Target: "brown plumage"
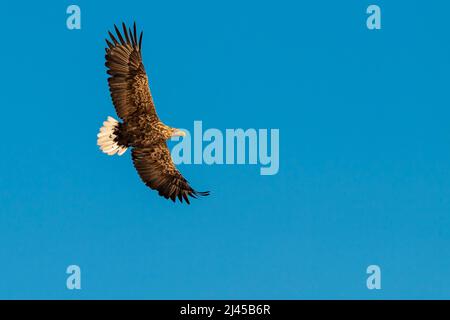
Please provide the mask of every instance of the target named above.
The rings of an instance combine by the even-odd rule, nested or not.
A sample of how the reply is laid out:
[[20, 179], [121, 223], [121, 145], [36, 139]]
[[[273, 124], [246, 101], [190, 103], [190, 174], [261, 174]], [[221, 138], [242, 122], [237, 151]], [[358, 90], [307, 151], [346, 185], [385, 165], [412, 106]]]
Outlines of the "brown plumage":
[[110, 40], [106, 40], [108, 47], [106, 51], [106, 62], [107, 72], [110, 76], [108, 82], [112, 100], [119, 118], [124, 121], [120, 123], [111, 117], [105, 122], [98, 135], [98, 144], [102, 151], [111, 155], [115, 154], [122, 155], [130, 146], [132, 150], [132, 157], [134, 165], [142, 181], [150, 188], [158, 191], [160, 195], [175, 202], [177, 198], [183, 203], [183, 199], [189, 204], [189, 197], [207, 196], [210, 192], [201, 192], [195, 191], [177, 169], [172, 160], [166, 141], [170, 137], [178, 135], [183, 136], [183, 131], [168, 126], [161, 122], [157, 115], [148, 84], [148, 79], [142, 61], [141, 47], [143, 32], [138, 39], [135, 24], [132, 31], [122, 24], [122, 34], [115, 25], [116, 36], [109, 32]]

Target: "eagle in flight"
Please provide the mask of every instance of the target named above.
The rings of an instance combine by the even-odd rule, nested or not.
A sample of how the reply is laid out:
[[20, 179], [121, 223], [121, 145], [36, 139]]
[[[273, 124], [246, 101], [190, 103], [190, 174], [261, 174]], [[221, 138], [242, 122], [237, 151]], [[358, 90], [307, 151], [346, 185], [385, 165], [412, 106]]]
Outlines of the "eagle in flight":
[[193, 189], [177, 169], [172, 160], [166, 141], [174, 136], [185, 136], [184, 131], [165, 125], [158, 117], [149, 87], [148, 80], [142, 61], [142, 52], [141, 48], [143, 31], [137, 38], [136, 23], [133, 27], [133, 31], [129, 29], [122, 23], [123, 35], [114, 24], [117, 39], [112, 33], [108, 31], [111, 41], [106, 39], [107, 46], [105, 55], [107, 72], [110, 76], [108, 81], [111, 97], [117, 114], [122, 123], [109, 116], [104, 123], [97, 136], [97, 144], [103, 152], [111, 156], [116, 154], [120, 156], [126, 152], [127, 148], [131, 148], [133, 163], [142, 181], [150, 188], [158, 191], [159, 195], [175, 202], [177, 198], [183, 203], [183, 199], [189, 204], [189, 197], [207, 196], [210, 192], [199, 192]]

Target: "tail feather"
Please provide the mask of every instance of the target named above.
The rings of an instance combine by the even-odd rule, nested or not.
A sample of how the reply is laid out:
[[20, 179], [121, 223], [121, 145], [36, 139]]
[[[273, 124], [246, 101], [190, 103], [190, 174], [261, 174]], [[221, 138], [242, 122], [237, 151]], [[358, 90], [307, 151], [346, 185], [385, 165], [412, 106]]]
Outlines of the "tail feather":
[[117, 139], [116, 129], [119, 125], [119, 122], [112, 117], [108, 116], [107, 120], [103, 122], [103, 126], [101, 127], [99, 132], [97, 136], [97, 144], [103, 152], [109, 155], [113, 155], [118, 154], [119, 156], [123, 155], [126, 151], [127, 147], [118, 144]]

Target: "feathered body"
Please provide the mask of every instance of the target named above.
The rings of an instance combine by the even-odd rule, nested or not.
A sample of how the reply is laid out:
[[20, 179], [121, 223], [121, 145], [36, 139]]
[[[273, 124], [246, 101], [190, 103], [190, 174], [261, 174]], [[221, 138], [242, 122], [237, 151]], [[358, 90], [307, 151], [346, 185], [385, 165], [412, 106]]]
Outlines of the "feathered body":
[[172, 129], [153, 117], [145, 114], [136, 114], [135, 116], [120, 124], [117, 130], [118, 135], [117, 140], [121, 145], [125, 145], [128, 147], [132, 147], [141, 148], [150, 147], [151, 145], [163, 143], [172, 136]]
[[111, 96], [117, 115], [124, 121], [120, 123], [109, 116], [98, 134], [98, 144], [102, 151], [110, 155], [122, 155], [128, 148], [132, 148], [132, 157], [134, 165], [140, 177], [147, 186], [158, 191], [161, 196], [174, 201], [178, 198], [181, 202], [185, 200], [189, 204], [189, 197], [206, 196], [210, 192], [198, 192], [191, 188], [187, 181], [176, 168], [171, 158], [170, 152], [166, 144], [166, 140], [175, 135], [184, 135], [182, 131], [168, 126], [161, 122], [157, 115], [149, 87], [148, 80], [142, 61], [141, 49], [142, 37], [142, 31], [138, 41], [135, 24], [132, 32], [123, 24], [123, 36], [115, 25], [116, 37], [110, 32], [111, 41], [107, 40], [106, 59], [107, 72], [110, 76], [108, 80]]

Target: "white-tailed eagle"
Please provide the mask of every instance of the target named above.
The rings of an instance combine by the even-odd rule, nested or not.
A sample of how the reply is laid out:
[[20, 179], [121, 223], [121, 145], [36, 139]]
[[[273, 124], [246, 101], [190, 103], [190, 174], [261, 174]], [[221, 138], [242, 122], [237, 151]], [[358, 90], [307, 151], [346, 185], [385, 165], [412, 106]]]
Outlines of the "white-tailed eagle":
[[135, 23], [132, 30], [127, 28], [123, 22], [123, 35], [115, 25], [116, 37], [109, 31], [110, 40], [106, 39], [107, 46], [105, 55], [107, 72], [110, 76], [108, 82], [111, 96], [117, 115], [123, 121], [120, 122], [111, 117], [107, 118], [100, 130], [97, 142], [101, 150], [108, 155], [123, 155], [128, 148], [132, 148], [132, 159], [135, 167], [142, 181], [150, 188], [158, 191], [160, 195], [175, 202], [177, 198], [183, 203], [183, 199], [189, 204], [189, 197], [207, 196], [210, 192], [201, 192], [195, 191], [177, 169], [172, 160], [166, 141], [173, 136], [185, 136], [184, 132], [175, 128], [170, 127], [161, 122], [157, 115], [149, 87], [148, 80], [142, 61], [142, 53], [141, 49], [143, 31], [137, 36]]

